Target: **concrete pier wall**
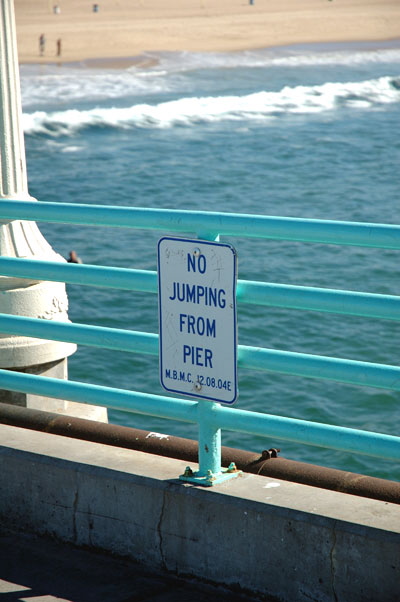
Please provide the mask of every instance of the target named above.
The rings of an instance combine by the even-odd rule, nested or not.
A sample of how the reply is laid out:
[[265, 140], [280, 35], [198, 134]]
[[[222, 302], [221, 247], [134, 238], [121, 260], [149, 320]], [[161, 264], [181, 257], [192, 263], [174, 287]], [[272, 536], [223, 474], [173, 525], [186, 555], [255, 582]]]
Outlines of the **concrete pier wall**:
[[194, 487], [176, 480], [186, 467], [183, 462], [119, 448], [0, 425], [0, 520], [18, 530], [50, 535], [79, 546], [88, 546], [131, 558], [148, 565], [176, 573], [190, 575], [272, 597], [278, 601], [363, 602], [394, 602], [400, 599], [400, 506], [249, 474], [211, 488]]

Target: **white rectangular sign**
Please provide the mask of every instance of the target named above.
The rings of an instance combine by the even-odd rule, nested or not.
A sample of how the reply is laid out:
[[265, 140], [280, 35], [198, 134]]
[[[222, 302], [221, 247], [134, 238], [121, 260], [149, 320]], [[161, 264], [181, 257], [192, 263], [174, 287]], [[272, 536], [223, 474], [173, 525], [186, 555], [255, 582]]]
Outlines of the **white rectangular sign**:
[[237, 262], [235, 249], [228, 244], [168, 237], [163, 237], [158, 244], [159, 315], [160, 329], [160, 381], [165, 390], [218, 402], [233, 403], [237, 396], [237, 332], [236, 299]]

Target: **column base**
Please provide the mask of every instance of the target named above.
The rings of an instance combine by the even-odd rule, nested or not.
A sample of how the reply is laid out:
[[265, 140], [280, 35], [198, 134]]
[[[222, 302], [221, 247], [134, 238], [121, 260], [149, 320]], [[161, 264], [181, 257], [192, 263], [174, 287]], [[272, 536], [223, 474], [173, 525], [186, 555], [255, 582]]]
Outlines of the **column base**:
[[[107, 423], [108, 421], [108, 415], [107, 408], [58, 399], [12, 391], [0, 390], [0, 403], [6, 403], [23, 407], [52, 412], [60, 414]], [[66, 357], [60, 360], [22, 368], [7, 368], [10, 370], [64, 380], [68, 379], [68, 361]]]

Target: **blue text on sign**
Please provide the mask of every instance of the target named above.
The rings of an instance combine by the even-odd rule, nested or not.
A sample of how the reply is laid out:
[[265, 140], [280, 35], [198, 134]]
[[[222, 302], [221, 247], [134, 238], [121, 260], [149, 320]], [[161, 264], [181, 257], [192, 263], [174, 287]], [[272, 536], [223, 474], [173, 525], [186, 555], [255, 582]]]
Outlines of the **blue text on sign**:
[[184, 332], [188, 334], [192, 334], [209, 337], [216, 337], [216, 319], [203, 318], [202, 316], [198, 316], [198, 317], [188, 314], [181, 313], [179, 317], [179, 326], [180, 332]]
[[204, 274], [206, 270], [206, 259], [205, 255], [201, 254], [197, 255], [192, 255], [191, 253], [187, 253], [187, 268], [189, 273], [191, 271], [195, 272], [198, 270], [202, 274]]
[[212, 350], [209, 349], [185, 344], [183, 347], [183, 359], [184, 363], [190, 362], [193, 365], [212, 368], [212, 357], [213, 355]]

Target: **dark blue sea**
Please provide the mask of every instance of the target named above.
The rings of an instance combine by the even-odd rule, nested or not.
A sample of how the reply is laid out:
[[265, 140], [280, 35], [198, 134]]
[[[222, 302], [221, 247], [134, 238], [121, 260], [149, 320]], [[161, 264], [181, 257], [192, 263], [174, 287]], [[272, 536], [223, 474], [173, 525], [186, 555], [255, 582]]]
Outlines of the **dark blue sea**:
[[[142, 66], [107, 67], [107, 63], [21, 67], [21, 80], [30, 195], [42, 201], [220, 211], [337, 220], [400, 224], [400, 43], [287, 47], [229, 54], [174, 53], [143, 56]], [[400, 257], [397, 251], [313, 244], [223, 238], [238, 250], [239, 278], [400, 295]], [[273, 308], [239, 305], [239, 343], [262, 347], [400, 365], [400, 325], [395, 322]], [[261, 372], [240, 370], [238, 408], [399, 435], [400, 429], [400, 393]], [[156, 270], [158, 234], [136, 230], [40, 224], [40, 228], [56, 251], [65, 256], [74, 248], [85, 263]], [[75, 322], [153, 332], [158, 332], [157, 295], [68, 285], [71, 319]], [[82, 347], [69, 360], [70, 379], [165, 395], [159, 383], [157, 358]], [[223, 444], [254, 451], [279, 446], [283, 457], [399, 480], [400, 468], [396, 463], [223, 431]], [[196, 426], [110, 411], [110, 422], [187, 437], [196, 437]]]

